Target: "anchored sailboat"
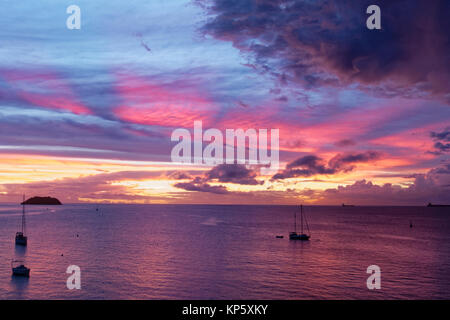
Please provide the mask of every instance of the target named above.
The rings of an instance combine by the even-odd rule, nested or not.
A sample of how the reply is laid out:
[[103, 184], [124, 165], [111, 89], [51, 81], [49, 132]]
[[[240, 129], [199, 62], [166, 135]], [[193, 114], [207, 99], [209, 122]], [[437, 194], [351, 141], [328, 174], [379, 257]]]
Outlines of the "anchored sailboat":
[[21, 231], [17, 232], [15, 238], [15, 244], [17, 245], [21, 245], [26, 246], [27, 244], [27, 236], [25, 236], [26, 227], [25, 214], [25, 195], [23, 196], [22, 209], [22, 214]]
[[30, 268], [28, 268], [25, 266], [23, 261], [19, 260], [12, 260], [11, 265], [12, 271], [12, 275], [15, 276], [29, 277], [30, 273]]
[[[308, 223], [305, 216], [305, 218], [303, 216], [303, 207], [301, 204], [300, 208], [301, 218], [301, 230], [300, 234], [298, 233], [296, 227], [297, 227], [296, 212], [295, 210], [294, 215], [294, 232], [290, 232], [289, 237], [290, 240], [301, 240], [306, 241], [310, 239], [310, 232]], [[305, 221], [306, 225], [309, 235], [304, 233], [304, 226], [303, 219], [305, 219]]]

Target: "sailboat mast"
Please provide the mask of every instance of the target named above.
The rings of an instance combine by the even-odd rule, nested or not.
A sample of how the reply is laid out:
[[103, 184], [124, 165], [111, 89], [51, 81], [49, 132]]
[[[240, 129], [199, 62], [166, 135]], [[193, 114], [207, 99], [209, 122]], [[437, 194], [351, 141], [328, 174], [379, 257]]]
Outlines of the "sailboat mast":
[[294, 232], [296, 232], [296, 212], [294, 209]]
[[25, 231], [25, 226], [26, 228], [25, 221], [25, 203], [24, 205], [25, 199], [25, 195], [23, 195], [22, 210], [22, 232], [24, 235]]
[[301, 204], [301, 234], [303, 234], [303, 208]]

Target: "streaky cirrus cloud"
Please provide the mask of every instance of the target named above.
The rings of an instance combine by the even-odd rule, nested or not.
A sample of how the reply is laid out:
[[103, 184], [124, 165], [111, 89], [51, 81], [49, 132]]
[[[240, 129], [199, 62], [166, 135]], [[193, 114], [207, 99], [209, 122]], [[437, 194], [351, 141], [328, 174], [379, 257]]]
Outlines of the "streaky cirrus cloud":
[[136, 171], [122, 171], [111, 173], [103, 173], [92, 175], [82, 176], [75, 178], [65, 178], [48, 181], [40, 181], [22, 184], [18, 183], [2, 184], [3, 191], [2, 198], [6, 198], [9, 202], [20, 198], [22, 194], [37, 196], [44, 196], [50, 194], [58, 198], [64, 203], [70, 203], [83, 201], [80, 199], [94, 199], [99, 200], [104, 199], [113, 200], [132, 201], [150, 199], [132, 193], [124, 186], [113, 183], [119, 181], [126, 179], [135, 180], [154, 179], [160, 176], [162, 172]]
[[6, 81], [12, 91], [8, 95], [12, 96], [16, 95], [20, 99], [37, 107], [67, 111], [77, 114], [91, 114], [92, 112], [89, 108], [81, 103], [71, 86], [65, 77], [49, 70], [34, 70], [2, 69], [0, 72], [0, 77]]
[[206, 124], [210, 124], [212, 119], [217, 111], [216, 104], [197, 88], [191, 86], [186, 82], [181, 81], [174, 83], [164, 84], [134, 75], [117, 74], [119, 80], [116, 87], [121, 105], [115, 108], [113, 112], [120, 120], [138, 124], [168, 127], [192, 127], [195, 121], [201, 120]]
[[[161, 181], [184, 180], [190, 179], [193, 172], [174, 170], [128, 170], [126, 171], [121, 171], [84, 175], [77, 177], [64, 178], [45, 181], [38, 181], [26, 183], [7, 183], [0, 185], [0, 200], [8, 202], [14, 202], [21, 198], [22, 194], [33, 196], [43, 196], [51, 194], [59, 199], [64, 203], [69, 203], [90, 201], [111, 202], [140, 202], [149, 203], [155, 201], [168, 201], [164, 195], [154, 194], [149, 194], [146, 189], [140, 190], [145, 192], [136, 193], [136, 189], [122, 182], [130, 182], [135, 183], [152, 181], [152, 183], [157, 183]], [[218, 190], [221, 188], [211, 188], [211, 190]]]

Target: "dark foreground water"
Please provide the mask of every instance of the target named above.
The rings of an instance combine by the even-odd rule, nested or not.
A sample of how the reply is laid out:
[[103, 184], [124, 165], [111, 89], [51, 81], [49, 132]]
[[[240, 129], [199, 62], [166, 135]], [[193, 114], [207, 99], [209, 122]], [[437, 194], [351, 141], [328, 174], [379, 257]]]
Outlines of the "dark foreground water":
[[[305, 299], [416, 299], [421, 298], [450, 299], [450, 208], [400, 207], [305, 207], [312, 233], [311, 242], [289, 241], [287, 235], [293, 228], [293, 206], [250, 206], [102, 205], [97, 213], [95, 205], [65, 205], [57, 207], [29, 206], [27, 217], [29, 244], [26, 250], [14, 247], [14, 236], [20, 222], [20, 206], [1, 205], [0, 210], [0, 299]], [[11, 258], [23, 258], [31, 269], [31, 277], [26, 279], [11, 278]], [[366, 286], [366, 267], [376, 264], [381, 268], [381, 290], [368, 290]], [[81, 290], [68, 290], [66, 285], [68, 265], [78, 265], [81, 269]], [[275, 235], [285, 235], [284, 239], [276, 239]], [[410, 220], [415, 227], [410, 228]]]

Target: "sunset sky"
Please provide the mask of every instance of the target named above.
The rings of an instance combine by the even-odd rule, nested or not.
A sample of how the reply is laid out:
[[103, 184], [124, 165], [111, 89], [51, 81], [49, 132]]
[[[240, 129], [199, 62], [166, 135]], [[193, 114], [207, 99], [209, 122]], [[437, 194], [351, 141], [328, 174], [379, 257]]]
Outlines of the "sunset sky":
[[[82, 1], [27, 1], [1, 1], [0, 62], [0, 202], [19, 202], [22, 196], [55, 196], [63, 202], [267, 204], [299, 204], [424, 205], [429, 202], [450, 203], [450, 4], [448, 0], [424, 1], [375, 1], [381, 8], [381, 30], [368, 30], [366, 8], [374, 1], [344, 1], [220, 0]], [[233, 164], [213, 166], [172, 163], [171, 158], [171, 133], [178, 128], [193, 130], [194, 121], [202, 121], [204, 129], [280, 129], [280, 171], [276, 174], [262, 176], [258, 167]], [[81, 30], [66, 29], [66, 8], [73, 3], [81, 7]]]

